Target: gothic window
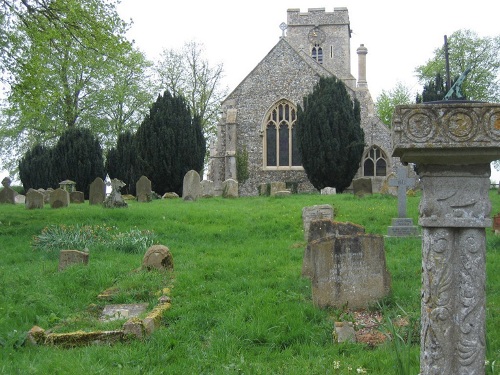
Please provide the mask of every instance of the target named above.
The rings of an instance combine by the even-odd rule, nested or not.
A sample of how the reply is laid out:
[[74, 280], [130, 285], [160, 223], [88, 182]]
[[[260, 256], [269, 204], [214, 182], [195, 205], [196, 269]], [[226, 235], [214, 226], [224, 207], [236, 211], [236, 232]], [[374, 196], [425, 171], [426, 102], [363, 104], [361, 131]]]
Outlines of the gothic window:
[[384, 152], [380, 148], [376, 146], [372, 146], [365, 154], [363, 162], [363, 176], [371, 177], [376, 176], [387, 176], [387, 158]]
[[323, 50], [320, 46], [316, 44], [312, 49], [312, 58], [316, 61], [321, 64], [323, 63]]
[[286, 100], [282, 100], [275, 105], [268, 113], [265, 118], [264, 157], [265, 155], [264, 166], [268, 168], [288, 169], [299, 167], [295, 169], [301, 169], [301, 159], [295, 134], [296, 130], [295, 126], [296, 122], [296, 110], [295, 106]]

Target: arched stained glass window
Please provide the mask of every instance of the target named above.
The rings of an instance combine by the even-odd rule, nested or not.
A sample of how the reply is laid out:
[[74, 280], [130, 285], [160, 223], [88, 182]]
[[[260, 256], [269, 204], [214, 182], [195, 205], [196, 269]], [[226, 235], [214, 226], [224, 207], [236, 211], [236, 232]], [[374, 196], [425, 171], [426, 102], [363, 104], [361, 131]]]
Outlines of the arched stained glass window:
[[266, 115], [264, 145], [264, 166], [272, 168], [285, 169], [293, 167], [297, 167], [301, 168], [301, 159], [295, 135], [296, 131], [295, 127], [296, 121], [296, 110], [295, 106], [286, 100], [282, 100], [275, 105]]

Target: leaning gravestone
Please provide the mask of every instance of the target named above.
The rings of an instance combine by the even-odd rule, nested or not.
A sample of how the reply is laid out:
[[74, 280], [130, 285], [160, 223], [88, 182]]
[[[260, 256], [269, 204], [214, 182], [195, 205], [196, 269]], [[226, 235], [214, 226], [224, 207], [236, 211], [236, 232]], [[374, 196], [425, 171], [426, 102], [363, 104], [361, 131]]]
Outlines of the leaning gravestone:
[[422, 268], [420, 373], [424, 375], [485, 374], [486, 338], [486, 228], [491, 227], [489, 190], [490, 162], [500, 159], [500, 104], [473, 102], [463, 100], [397, 106], [394, 112], [392, 125], [394, 150], [393, 155], [399, 157], [402, 163], [416, 163], [422, 187], [422, 194], [419, 211], [419, 223], [422, 228]]
[[76, 264], [80, 264], [87, 265], [89, 260], [89, 253], [76, 250], [62, 250], [60, 253], [59, 265], [58, 270], [61, 271], [70, 266]]
[[327, 204], [323, 205], [319, 205], [304, 207], [302, 210], [302, 216], [304, 235], [304, 240], [308, 242], [309, 236], [309, 231], [310, 225], [313, 220], [325, 219], [329, 219], [334, 220], [334, 211], [332, 206]]
[[89, 196], [89, 204], [92, 205], [99, 205], [103, 203], [106, 197], [106, 185], [102, 178], [101, 177], [97, 177], [90, 185]]
[[372, 189], [372, 179], [367, 177], [362, 177], [364, 178], [359, 178], [352, 181], [354, 195], [361, 197], [365, 195], [371, 195], [373, 190]]
[[26, 194], [25, 207], [27, 209], [39, 209], [44, 208], [44, 195], [40, 192], [36, 190], [33, 189], [29, 189], [28, 193]]
[[240, 195], [238, 190], [239, 189], [237, 180], [232, 179], [228, 179], [223, 182], [223, 189], [222, 196], [225, 198], [236, 198]]
[[200, 177], [197, 171], [191, 170], [185, 174], [183, 182], [183, 186], [182, 199], [185, 201], [195, 201], [199, 198], [201, 194], [201, 190]]
[[390, 276], [386, 266], [383, 236], [373, 234], [357, 233], [346, 235], [339, 235], [332, 233], [308, 243], [311, 252], [310, 259], [312, 266], [312, 275], [311, 279], [313, 302], [320, 307], [328, 307], [341, 308], [346, 305], [352, 308], [366, 308], [390, 294]]
[[215, 193], [215, 185], [213, 181], [209, 180], [202, 180], [200, 184], [201, 184], [201, 196], [205, 198], [209, 198], [214, 197]]
[[397, 237], [405, 237], [418, 235], [418, 228], [413, 225], [413, 219], [407, 217], [406, 212], [406, 192], [408, 188], [412, 188], [415, 184], [415, 179], [408, 177], [408, 167], [399, 167], [397, 171], [397, 178], [389, 180], [390, 186], [398, 188], [398, 218], [393, 218], [391, 224], [388, 228], [388, 236]]
[[2, 185], [4, 186], [2, 190], [0, 190], [0, 203], [2, 203], [15, 204], [15, 196], [17, 195], [16, 191], [11, 188], [10, 189], [11, 181], [9, 177], [5, 177], [2, 181]]
[[84, 203], [84, 193], [80, 191], [73, 191], [71, 192], [70, 193], [70, 203], [80, 204]]
[[161, 245], [152, 245], [147, 251], [144, 256], [142, 264], [142, 268], [150, 270], [151, 269], [164, 270], [173, 271], [174, 267], [173, 257], [167, 246]]
[[150, 202], [152, 199], [152, 192], [151, 181], [147, 177], [143, 175], [139, 179], [136, 183], [136, 197], [138, 202], [143, 202], [141, 203]]
[[110, 194], [106, 198], [103, 204], [104, 208], [115, 208], [128, 207], [128, 205], [123, 198], [120, 192], [121, 188], [127, 185], [122, 181], [115, 178], [111, 180], [111, 187], [112, 189]]
[[68, 191], [59, 188], [50, 193], [50, 204], [52, 208], [59, 208], [68, 207], [70, 202], [70, 199]]

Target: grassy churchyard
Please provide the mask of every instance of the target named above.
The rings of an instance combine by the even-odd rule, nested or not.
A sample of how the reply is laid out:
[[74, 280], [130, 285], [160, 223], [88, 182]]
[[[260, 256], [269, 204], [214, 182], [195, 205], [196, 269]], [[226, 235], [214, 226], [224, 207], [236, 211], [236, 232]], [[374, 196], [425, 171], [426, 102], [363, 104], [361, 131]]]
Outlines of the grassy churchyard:
[[[397, 198], [377, 194], [361, 198], [345, 194], [336, 196], [298, 195], [283, 198], [261, 197], [232, 199], [212, 198], [189, 202], [178, 200], [159, 200], [148, 203], [130, 202], [127, 209], [110, 209], [84, 204], [57, 209], [26, 210], [23, 205], [0, 205], [0, 374], [7, 374], [385, 374], [417, 374], [419, 370], [419, 334], [421, 255], [421, 240], [417, 238], [385, 238], [387, 264], [392, 277], [392, 294], [362, 314], [348, 309], [317, 309], [312, 302], [310, 281], [300, 276], [305, 243], [303, 237], [301, 213], [304, 206], [327, 204], [334, 206], [336, 220], [360, 224], [370, 233], [385, 235], [393, 217], [397, 217]], [[102, 322], [96, 319], [105, 304], [139, 302], [154, 306], [162, 289], [171, 297], [172, 307], [162, 316], [161, 327], [143, 340], [69, 348], [54, 346], [33, 346], [25, 343], [26, 333], [35, 325], [54, 332], [66, 332], [116, 329], [123, 321]], [[499, 373], [500, 359], [500, 238], [487, 228], [487, 373]], [[356, 317], [362, 315], [383, 318], [375, 331], [393, 338], [380, 344], [354, 343], [333, 343], [332, 332], [335, 321], [353, 321], [357, 330], [362, 328]], [[174, 258], [174, 273], [148, 272], [139, 270], [146, 248], [151, 242], [168, 246]], [[67, 240], [79, 245], [78, 250], [88, 247], [90, 257], [88, 266], [72, 266], [58, 273], [59, 249], [68, 247]], [[408, 197], [408, 216], [417, 222], [420, 196]], [[500, 212], [500, 195], [491, 190], [492, 215]], [[98, 295], [112, 286], [117, 291], [111, 302], [98, 299]]]

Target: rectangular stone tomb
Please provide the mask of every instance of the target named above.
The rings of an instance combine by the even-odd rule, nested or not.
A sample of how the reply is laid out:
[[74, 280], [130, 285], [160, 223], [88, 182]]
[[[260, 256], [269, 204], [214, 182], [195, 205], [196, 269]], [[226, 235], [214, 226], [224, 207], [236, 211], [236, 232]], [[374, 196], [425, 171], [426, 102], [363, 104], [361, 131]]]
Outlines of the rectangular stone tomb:
[[329, 306], [339, 308], [346, 306], [350, 308], [364, 308], [368, 307], [389, 294], [390, 290], [390, 276], [387, 270], [385, 256], [383, 237], [378, 235], [360, 233], [352, 236], [328, 236], [309, 243], [312, 262], [312, 294], [315, 305], [322, 307]]

